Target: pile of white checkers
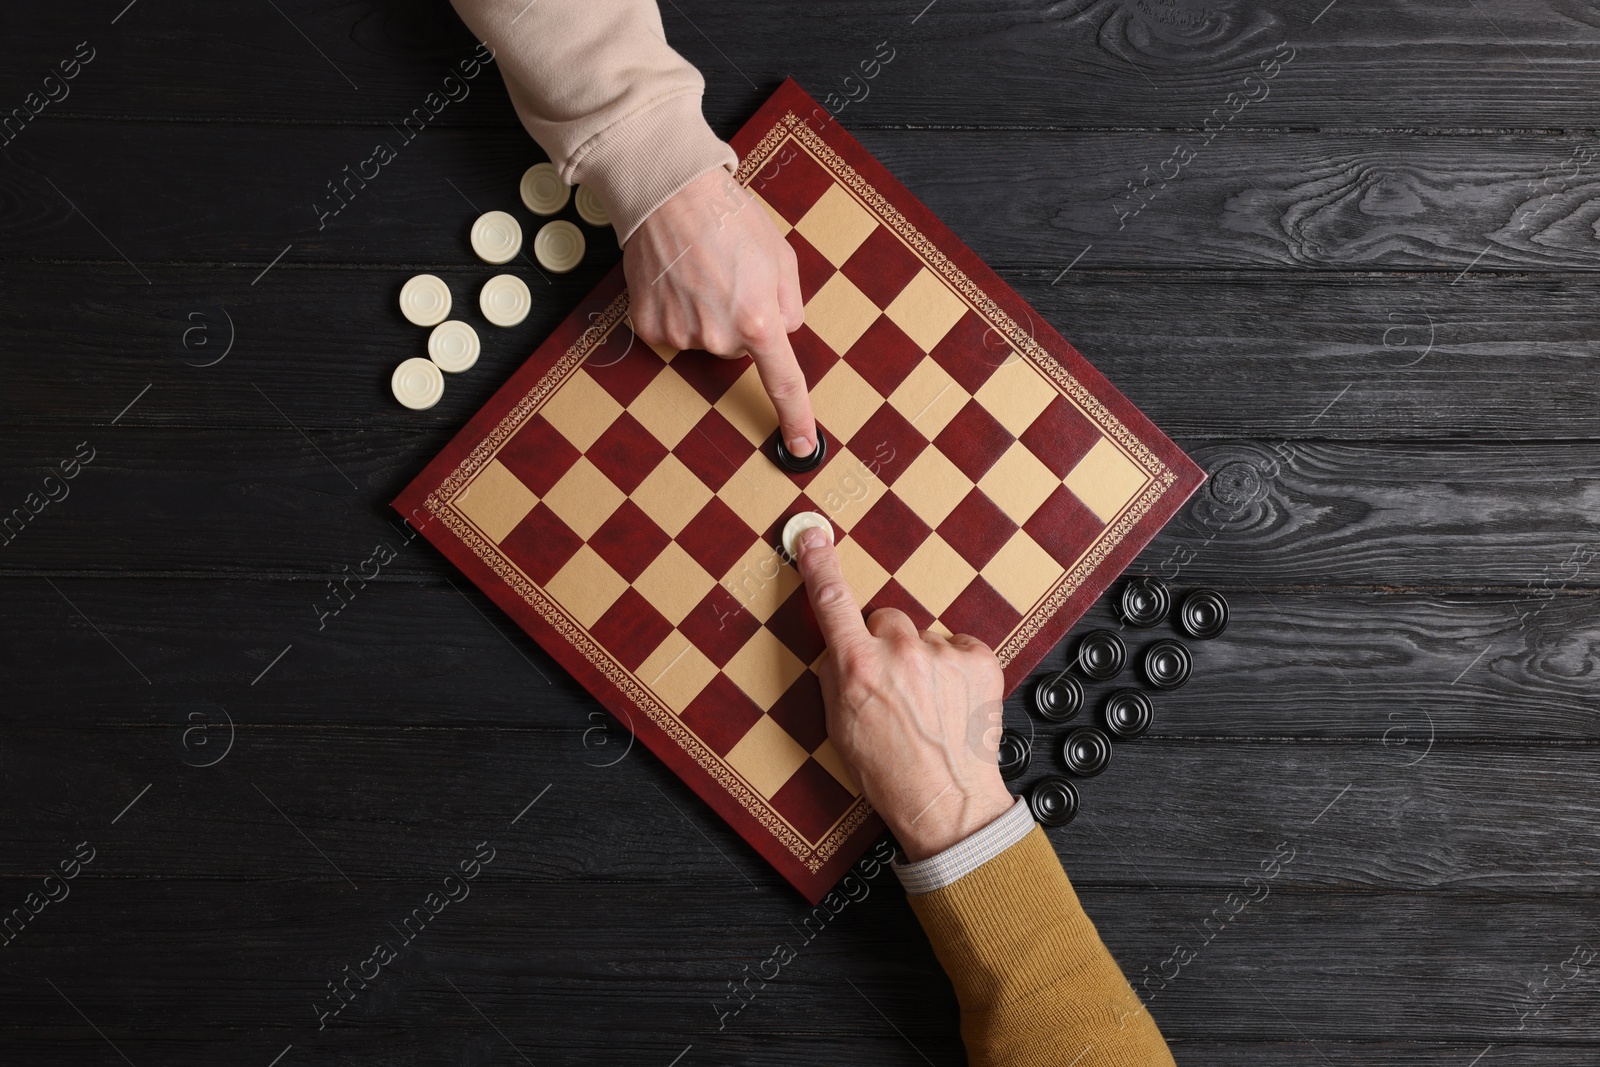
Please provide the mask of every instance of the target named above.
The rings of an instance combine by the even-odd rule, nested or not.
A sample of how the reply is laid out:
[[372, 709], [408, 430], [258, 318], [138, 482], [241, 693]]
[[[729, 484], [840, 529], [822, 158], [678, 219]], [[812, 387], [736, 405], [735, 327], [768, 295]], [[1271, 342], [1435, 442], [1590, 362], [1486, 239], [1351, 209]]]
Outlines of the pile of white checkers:
[[[391, 391], [403, 407], [424, 411], [436, 405], [444, 394], [443, 372], [461, 373], [475, 365], [480, 353], [479, 335], [468, 322], [450, 318], [453, 302], [449, 286], [435, 274], [421, 274], [408, 279], [399, 294], [400, 313], [414, 325], [432, 328], [427, 341], [428, 358], [412, 357], [397, 365], [391, 377]], [[562, 182], [553, 164], [543, 161], [526, 170], [518, 187], [524, 207], [542, 218], [558, 214], [572, 201], [581, 220], [595, 227], [610, 226], [609, 216], [593, 192], [581, 184], [576, 190]], [[471, 226], [470, 241], [474, 252], [485, 262], [496, 265], [506, 264], [523, 252], [523, 230], [515, 216], [496, 209], [479, 216]], [[565, 273], [579, 266], [586, 252], [584, 232], [570, 220], [556, 219], [543, 224], [534, 238], [533, 251], [540, 266], [553, 273]], [[523, 322], [531, 308], [531, 295], [524, 280], [507, 272], [490, 278], [480, 290], [478, 304], [483, 317], [494, 326], [513, 327]]]

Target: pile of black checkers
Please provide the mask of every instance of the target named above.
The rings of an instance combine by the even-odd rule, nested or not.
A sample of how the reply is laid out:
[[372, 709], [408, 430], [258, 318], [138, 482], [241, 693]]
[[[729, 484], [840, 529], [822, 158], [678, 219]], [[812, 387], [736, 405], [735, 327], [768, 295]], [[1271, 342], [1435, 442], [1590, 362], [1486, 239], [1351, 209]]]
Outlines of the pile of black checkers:
[[[1077, 639], [1068, 668], [1039, 678], [1025, 701], [1032, 715], [1051, 725], [1070, 723], [1089, 702], [1097, 705], [1099, 725], [1079, 725], [1049, 740], [1048, 748], [1068, 774], [1049, 773], [1034, 783], [1027, 795], [1035, 819], [1044, 826], [1060, 826], [1075, 818], [1080, 803], [1076, 782], [1102, 773], [1111, 761], [1113, 742], [1137, 739], [1148, 731], [1155, 716], [1155, 702], [1147, 689], [1159, 695], [1180, 688], [1189, 680], [1194, 657], [1181, 640], [1162, 636], [1141, 647], [1136, 655], [1138, 679], [1145, 688], [1117, 683], [1129, 661], [1128, 645], [1116, 631], [1094, 628]], [[1212, 640], [1223, 633], [1228, 623], [1228, 606], [1222, 594], [1208, 588], [1187, 592], [1174, 613], [1172, 595], [1166, 584], [1156, 577], [1141, 576], [1128, 579], [1111, 598], [1111, 609], [1126, 626], [1135, 630], [1150, 630], [1168, 621], [1181, 635], [1194, 640]], [[1002, 733], [998, 762], [1005, 781], [1017, 780], [1029, 769], [1036, 745], [1032, 737], [1008, 728]], [[1086, 697], [1085, 681], [1110, 690], [1092, 701]]]

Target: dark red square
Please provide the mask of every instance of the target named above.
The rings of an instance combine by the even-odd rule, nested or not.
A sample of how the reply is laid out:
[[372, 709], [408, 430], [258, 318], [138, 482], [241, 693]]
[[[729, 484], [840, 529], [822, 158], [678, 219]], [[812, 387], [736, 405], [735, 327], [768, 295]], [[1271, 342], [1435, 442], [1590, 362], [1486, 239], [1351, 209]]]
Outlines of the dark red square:
[[1023, 529], [1053, 558], [1064, 566], [1070, 566], [1102, 530], [1104, 524], [1065, 485], [1057, 488], [1023, 525]]
[[496, 458], [537, 495], [544, 496], [578, 459], [580, 452], [541, 415], [535, 413], [500, 450]]
[[693, 473], [714, 491], [720, 489], [750, 456], [752, 450], [749, 441], [721, 413], [713, 409], [707, 412], [671, 451]]
[[636, 671], [672, 630], [672, 624], [640, 594], [630, 586], [591, 628], [591, 635], [630, 671]]
[[725, 665], [748, 641], [762, 624], [743, 605], [724, 588], [719, 585], [712, 588], [701, 601], [679, 624], [679, 629], [695, 647], [720, 668]]
[[973, 482], [978, 482], [1016, 439], [976, 399], [969, 400], [934, 440], [934, 444]]
[[671, 365], [674, 370], [709, 403], [715, 404], [750, 365], [750, 357], [722, 358], [698, 349], [686, 349], [675, 355]]
[[720, 580], [760, 537], [718, 497], [713, 497], [675, 537], [680, 546], [714, 578]]
[[969, 634], [994, 649], [1011, 633], [1021, 618], [1020, 613], [981, 577], [977, 575], [939, 617], [944, 625], [954, 634]]
[[818, 842], [854, 804], [855, 798], [816, 760], [808, 759], [772, 798], [772, 806], [811, 842]]
[[754, 176], [748, 186], [791, 224], [797, 223], [834, 183], [833, 177], [810, 157], [798, 144], [791, 142], [785, 144]]
[[890, 405], [885, 404], [879, 407], [849, 442], [850, 451], [863, 461], [879, 480], [891, 486], [929, 443], [927, 438]]
[[680, 715], [681, 720], [710, 747], [724, 757], [761, 717], [762, 711], [731, 680], [719, 672], [689, 704]]
[[666, 447], [628, 412], [624, 410], [584, 453], [617, 487], [630, 495], [667, 455]]
[[672, 539], [631, 500], [624, 500], [589, 539], [589, 546], [631, 584], [651, 564]]
[[791, 686], [768, 711], [769, 715], [808, 752], [815, 751], [827, 737], [824, 705], [819, 677], [808, 669]]
[[603, 345], [586, 357], [584, 368], [618, 403], [626, 407], [644, 390], [665, 365], [661, 357], [624, 324], [611, 331]]
[[806, 587], [801, 584], [767, 620], [766, 626], [801, 662], [809, 665], [821, 655], [826, 645], [810, 603]]
[[789, 342], [809, 386], [813, 389], [840, 357], [807, 326], [803, 324], [797, 330], [789, 335]]
[[930, 528], [903, 502], [893, 492], [884, 494], [852, 528], [851, 535], [885, 570], [892, 574], [898, 570], [915, 550], [921, 546], [931, 532]]
[[1058, 477], [1065, 478], [1102, 436], [1091, 420], [1063, 397], [1057, 395], [1021, 435], [1022, 443]]
[[918, 631], [926, 630], [934, 620], [934, 615], [930, 612], [895, 580], [891, 578], [869, 601], [864, 610], [864, 614], [869, 617], [874, 611], [884, 608], [895, 608], [906, 614]]
[[809, 302], [835, 272], [836, 268], [797, 231], [791, 231], [786, 237], [796, 256], [802, 304]]
[[997, 368], [1014, 355], [1008, 342], [985, 321], [969, 309], [929, 354], [970, 394], [975, 393]]
[[511, 560], [536, 584], [544, 586], [576, 553], [584, 542], [541, 501], [500, 543], [500, 550]]
[[841, 271], [881, 309], [887, 307], [921, 269], [922, 261], [888, 227], [879, 225], [842, 266]]
[[937, 532], [975, 569], [982, 569], [1013, 535], [1017, 528], [1014, 522], [980, 490], [974, 488], [942, 522]]
[[889, 396], [925, 357], [920, 348], [888, 317], [879, 315], [846, 354], [846, 359], [855, 370], [884, 397]]

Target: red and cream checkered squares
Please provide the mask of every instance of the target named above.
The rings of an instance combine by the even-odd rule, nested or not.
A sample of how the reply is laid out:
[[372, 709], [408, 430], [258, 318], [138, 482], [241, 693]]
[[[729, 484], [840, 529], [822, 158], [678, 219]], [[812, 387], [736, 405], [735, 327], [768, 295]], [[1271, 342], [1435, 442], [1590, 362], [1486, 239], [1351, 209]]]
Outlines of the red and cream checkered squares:
[[[457, 506], [520, 569], [541, 586], [799, 832], [814, 842], [844, 815], [860, 792], [827, 744], [815, 672], [824, 644], [797, 574], [776, 549], [776, 531], [792, 513], [815, 509], [832, 519], [843, 566], [861, 604], [905, 609], [923, 629], [968, 633], [997, 648], [1099, 536], [1105, 523], [1143, 487], [1146, 478], [1038, 370], [974, 325], [977, 313], [925, 268], [899, 268], [905, 284], [887, 285], [890, 267], [874, 275], [870, 297], [841, 269], [819, 286], [806, 317], [830, 355], [811, 384], [817, 419], [834, 444], [826, 463], [798, 478], [773, 463], [774, 414], [750, 362], [654, 348], [636, 341], [622, 324], [561, 385], [458, 497]], [[909, 257], [840, 185], [823, 191], [794, 228], [839, 264]], [[964, 344], [946, 343], [959, 324]]]
[[896, 607], [924, 630], [970, 633], [999, 650], [1009, 670], [1026, 671], [1071, 622], [1062, 606], [1105, 589], [1105, 554], [1140, 547], [1203, 476], [1050, 330], [1047, 344], [1016, 332], [1025, 305], [836, 125], [806, 126], [814, 104], [790, 82], [734, 143], [749, 156], [738, 175], [797, 254], [805, 323], [790, 337], [830, 452], [818, 470], [795, 476], [773, 461], [777, 421], [752, 362], [643, 344], [627, 327], [621, 273], [616, 270], [396, 503], [411, 516], [424, 506], [442, 521], [421, 528], [591, 689], [813, 900], [819, 898], [880, 828], [827, 736], [817, 671], [825, 648], [798, 574], [776, 547], [783, 522], [797, 511], [819, 511], [831, 520], [843, 572], [865, 610]]

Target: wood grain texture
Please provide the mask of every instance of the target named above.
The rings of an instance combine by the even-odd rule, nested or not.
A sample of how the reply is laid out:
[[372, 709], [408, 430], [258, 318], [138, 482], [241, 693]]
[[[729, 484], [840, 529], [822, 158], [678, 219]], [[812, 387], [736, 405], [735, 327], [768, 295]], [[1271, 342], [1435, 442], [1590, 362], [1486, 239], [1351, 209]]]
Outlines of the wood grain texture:
[[[182, 733], [191, 710], [220, 725], [219, 705], [247, 726], [448, 726], [545, 730], [550, 751], [599, 766], [625, 747], [626, 733], [480, 594], [395, 534], [378, 532], [400, 556], [380, 581], [328, 588], [370, 546], [355, 541], [355, 555], [329, 562], [327, 575], [296, 580], [131, 578], [82, 580], [58, 576], [7, 579], [1, 587], [12, 610], [0, 615], [0, 667], [13, 700], [9, 721], [20, 727], [49, 727], [65, 701], [81, 726], [130, 725]], [[1592, 703], [1596, 602], [1592, 587], [1562, 589], [1553, 577], [1550, 585], [1484, 594], [1225, 586], [1234, 616], [1223, 639], [1193, 644], [1195, 675], [1183, 689], [1157, 698], [1153, 738], [1340, 738], [1387, 746], [1401, 763], [1419, 757], [1429, 740], [1494, 743], [1600, 740]], [[1118, 624], [1101, 604], [1046, 658], [1035, 678], [1066, 666], [1082, 631]], [[1091, 704], [1137, 677], [1131, 665], [1118, 680], [1086, 686]], [[1167, 629], [1122, 632], [1135, 653]], [[1024, 684], [1007, 707], [1015, 723], [1023, 723]], [[1192, 588], [1179, 572], [1174, 588]], [[1163, 572], [1158, 554], [1148, 569]]]
[[[1302, 442], [1213, 442], [1188, 449], [1213, 478], [1141, 557], [1149, 568], [1199, 584], [1243, 583], [1238, 567], [1256, 584], [1524, 589], [1560, 570], [1564, 579], [1592, 589], [1600, 444], [1554, 443], [1535, 448], [1516, 444], [1312, 443]], [[384, 505], [448, 438], [448, 428], [406, 429], [408, 413], [393, 405], [392, 429], [330, 432], [295, 420], [291, 392], [275, 390], [283, 428], [245, 432], [141, 426], [129, 420], [114, 428], [27, 428], [0, 442], [10, 508], [21, 507], [78, 443], [88, 441], [96, 457], [70, 485], [70, 497], [45, 507], [3, 548], [3, 573], [299, 575], [330, 578], [355, 569], [399, 518]], [[141, 404], [160, 405], [154, 388]], [[258, 410], [274, 410], [258, 393]]]
[[[173, 703], [151, 727], [108, 730], [17, 729], [7, 745], [18, 763], [4, 784], [7, 808], [28, 813], [3, 861], [7, 876], [43, 875], [75, 840], [107, 841], [116, 858], [91, 868], [95, 877], [155, 879], [193, 877], [268, 881], [405, 879], [412, 870], [451, 867], [452, 855], [486, 836], [515, 840], [511, 820], [539, 798], [524, 818], [540, 846], [496, 862], [495, 875], [545, 886], [593, 882], [690, 886], [709, 895], [737, 891], [798, 905], [776, 874], [646, 752], [630, 751], [614, 726], [610, 747], [599, 746], [581, 703], [553, 700], [529, 686], [527, 721], [517, 726], [396, 728], [382, 724], [382, 707], [362, 705], [364, 721], [290, 728], [256, 724], [247, 704]], [[1118, 746], [1108, 773], [1081, 783], [1082, 813], [1050, 836], [1078, 885], [1132, 890], [1237, 886], [1282, 840], [1313, 858], [1286, 867], [1275, 884], [1308, 888], [1582, 893], [1600, 859], [1600, 845], [1589, 831], [1600, 809], [1589, 785], [1600, 766], [1596, 744], [1506, 740], [1429, 743], [1421, 719], [1384, 738], [1200, 741], [1150, 738]], [[1066, 731], [1039, 725], [1032, 731], [1039, 751], [1019, 789], [1058, 764], [1049, 747]], [[220, 756], [227, 737], [223, 709], [236, 725], [233, 749], [211, 767], [195, 766]], [[114, 827], [110, 821], [148, 784], [151, 790]]]
[[[830, 1035], [875, 1046], [889, 1025], [956, 1060], [955, 1014], [946, 982], [890, 886], [879, 886], [805, 939], [802, 909], [737, 909], [683, 889], [523, 887], [497, 879], [492, 867], [406, 943], [387, 923], [405, 918], [437, 880], [423, 871], [410, 883], [369, 883], [358, 892], [337, 881], [302, 884], [292, 895], [266, 884], [178, 881], [86, 884], [38, 923], [72, 921], [72, 933], [26, 929], [8, 951], [74, 965], [75, 980], [60, 986], [112, 1039], [184, 1034], [199, 1047], [241, 1039], [236, 1027], [282, 1043], [339, 1048], [349, 1034], [427, 1017], [432, 1032], [465, 1036], [491, 1021], [537, 1063], [570, 1044], [592, 1056], [603, 1046], [678, 1049], [695, 1042], [707, 1056], [737, 1054], [745, 1041], [763, 1040], [812, 1054]], [[1525, 1021], [1527, 983], [1566, 957], [1596, 917], [1594, 903], [1579, 898], [1271, 892], [1204, 936], [1199, 924], [1227, 905], [1225, 891], [1142, 894], [1085, 892], [1082, 901], [1131, 979], [1140, 986], [1180, 944], [1194, 953], [1166, 984], [1148, 979], [1148, 1008], [1171, 1039], [1298, 1044], [1389, 1043], [1399, 1028], [1410, 1042], [1459, 1043], [1466, 1031], [1490, 1041], [1565, 1046], [1574, 1063], [1600, 1040], [1591, 978]], [[7, 974], [0, 986], [20, 1016], [69, 1033], [86, 1028], [42, 979]], [[397, 957], [320, 1031], [314, 1005], [333, 1002], [324, 982], [355, 972], [380, 939], [395, 945]], [[715, 1005], [779, 943], [798, 950], [788, 966], [719, 1032]], [[664, 959], [651, 943], [671, 935], [694, 944]], [[220, 930], [238, 946], [226, 959], [209, 955]], [[149, 918], [175, 912], [191, 920], [178, 929]], [[1352, 1009], [1332, 1016], [1317, 1006], [1332, 999]], [[1470, 936], [1474, 952], [1464, 958], [1452, 936]], [[191, 995], [198, 975], [207, 978], [205, 997]], [[139, 984], [118, 980], [130, 968], [142, 974]]]
[[[1400, 133], [1328, 133], [1227, 130], [1210, 141], [1186, 131], [863, 130], [860, 141], [984, 259], [998, 266], [1063, 271], [1083, 252], [1082, 269], [1176, 269], [1399, 270], [1443, 273], [1597, 269], [1594, 223], [1600, 212], [1600, 148], [1579, 137], [1545, 133], [1443, 134], [1419, 138]], [[516, 179], [541, 155], [520, 128], [426, 128], [409, 143], [394, 131], [347, 127], [91, 121], [45, 125], [42, 120], [0, 160], [0, 222], [8, 231], [5, 260], [131, 261], [140, 267], [178, 261], [231, 265], [241, 288], [290, 245], [281, 267], [307, 263], [470, 265], [466, 231], [479, 211], [517, 208]], [[371, 181], [330, 192], [381, 140], [397, 154]], [[141, 159], [110, 184], [82, 177], [90, 159]], [[1195, 154], [1186, 165], [1165, 164], [1182, 145]]]
[[[1246, 120], [1261, 126], [1589, 127], [1589, 67], [1600, 53], [1600, 20], [1584, 5], [1556, 0], [1474, 10], [1438, 0], [1344, 0], [1320, 18], [1321, 3], [1280, 9], [1253, 3], [1094, 0], [1029, 9], [993, 3], [942, 3], [918, 18], [919, 5], [834, 1], [770, 10], [721, 0], [663, 7], [667, 40], [706, 73], [708, 117], [722, 130], [734, 129], [784, 74], [792, 74], [818, 99], [835, 92], [849, 121], [874, 125], [1194, 127], [1286, 40], [1295, 56]], [[224, 13], [199, 3], [141, 10], [104, 29], [52, 6], [19, 13], [8, 49], [48, 69], [51, 57], [92, 32], [102, 57], [55, 117], [183, 116], [215, 120], [333, 121], [382, 125], [415, 108], [475, 42], [443, 2], [316, 4], [305, 1]], [[502, 94], [485, 92], [443, 112], [438, 121], [459, 124], [513, 121]], [[885, 39], [895, 50], [894, 60], [863, 87], [859, 65]]]
[[[1138, 273], [1010, 268], [1005, 279], [1163, 429], [1184, 440], [1247, 438], [1397, 441], [1559, 439], [1600, 440], [1600, 388], [1594, 375], [1593, 281], [1558, 273], [1473, 277], [1453, 286], [1444, 276], [1316, 273], [1289, 278], [1268, 271]], [[476, 292], [496, 270], [458, 256], [444, 263], [357, 269], [305, 269], [283, 262], [253, 287], [248, 274], [190, 265], [141, 267], [154, 283], [148, 287], [124, 263], [0, 264], [0, 311], [16, 349], [49, 353], [48, 358], [17, 360], [0, 402], [8, 426], [95, 427], [109, 423], [147, 383], [154, 388], [120, 424], [279, 430], [288, 425], [261, 393], [312, 429], [452, 428], [480, 406], [617, 258], [592, 245], [587, 266], [533, 287], [533, 311], [524, 323], [508, 330], [487, 324], [476, 309]], [[444, 400], [427, 412], [406, 412], [392, 403], [387, 374], [402, 358], [425, 353], [426, 332], [400, 318], [396, 295], [406, 279], [424, 267], [448, 281], [458, 316], [478, 330], [484, 352], [470, 373], [450, 377]], [[114, 365], [96, 358], [110, 345], [120, 354]]]
[[[86, 441], [96, 458], [0, 550], [0, 917], [85, 839], [99, 851], [70, 890], [0, 948], [0, 1062], [78, 1064], [963, 1063], [952, 993], [888, 872], [808, 940], [810, 910], [587, 694], [420, 541], [407, 544], [385, 504], [620, 256], [601, 230], [578, 272], [545, 279], [524, 263], [534, 311], [511, 331], [482, 324], [467, 229], [479, 210], [516, 207], [516, 176], [542, 154], [519, 127], [492, 67], [411, 140], [395, 129], [474, 45], [445, 1], [23, 5], [0, 16], [0, 109], [16, 106], [84, 39], [97, 57], [0, 155], [0, 518]], [[789, 73], [817, 97], [855, 95], [840, 121], [1213, 476], [1132, 570], [1225, 591], [1234, 615], [1223, 639], [1196, 643], [1194, 679], [1156, 701], [1156, 726], [1083, 786], [1083, 815], [1050, 835], [1100, 931], [1186, 1064], [1588, 1067], [1600, 1049], [1596, 963], [1572, 970], [1574, 946], [1600, 946], [1595, 899], [1600, 435], [1595, 319], [1600, 150], [1592, 108], [1600, 18], [1573, 0], [1260, 3], [1104, 0], [1033, 7], [987, 3], [770, 5], [663, 3], [667, 39], [706, 73], [708, 119], [727, 134]], [[424, 269], [444, 276], [484, 355], [427, 413], [395, 407], [386, 378], [426, 337], [395, 314], [399, 285]], [[467, 900], [449, 905], [352, 1006], [319, 1031], [315, 1003], [482, 840], [499, 849]], [[718, 1013], [779, 942], [799, 957], [720, 1030]], [[339, 210], [328, 188], [382, 139], [399, 154]], [[1018, 692], [1006, 722], [1034, 730], [1039, 774], [1063, 728], [1029, 724]], [[1233, 912], [1275, 849], [1293, 849], [1264, 898]], [[382, 541], [398, 553], [375, 580], [343, 583]], [[896, 57], [867, 82], [844, 82], [886, 40]], [[1116, 624], [1101, 604], [1077, 628]], [[1068, 663], [1071, 635], [1040, 671]]]

